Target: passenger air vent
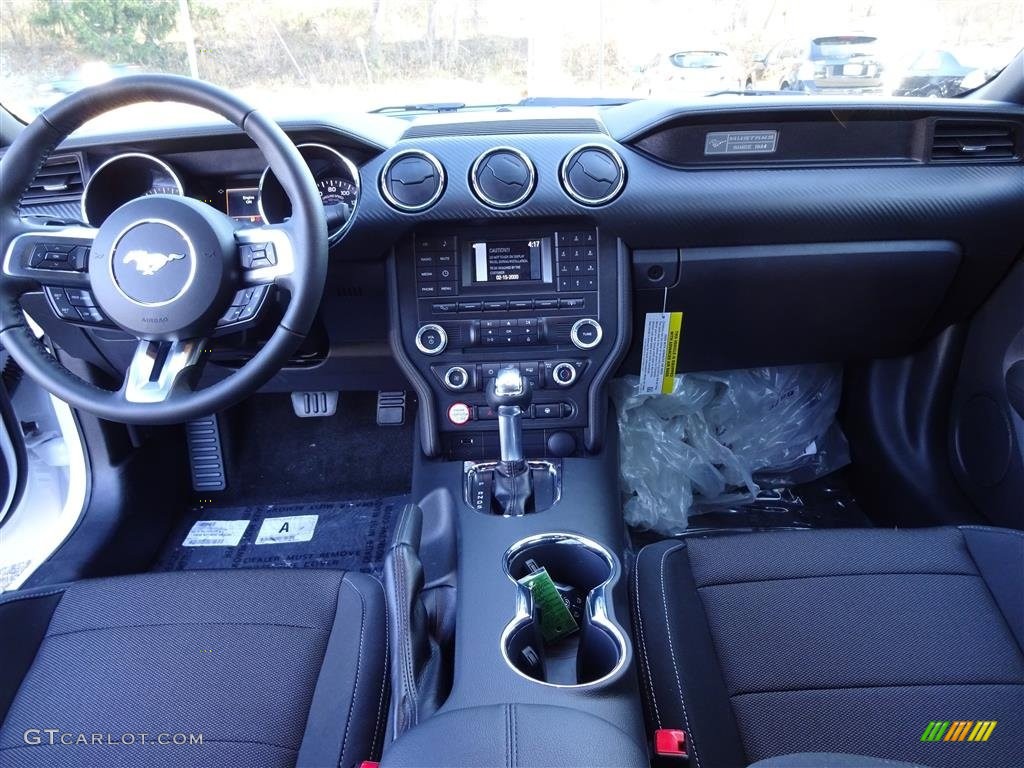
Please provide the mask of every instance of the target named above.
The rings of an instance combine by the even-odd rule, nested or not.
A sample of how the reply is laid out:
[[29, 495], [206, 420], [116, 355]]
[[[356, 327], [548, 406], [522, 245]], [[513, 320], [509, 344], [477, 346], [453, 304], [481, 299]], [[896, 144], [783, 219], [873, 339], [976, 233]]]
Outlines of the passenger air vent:
[[429, 123], [411, 126], [403, 135], [403, 139], [425, 138], [447, 136], [486, 136], [510, 134], [531, 134], [606, 133], [599, 121], [591, 118], [554, 118], [548, 119], [475, 121], [463, 123]]
[[625, 182], [626, 173], [624, 165], [617, 152], [607, 146], [596, 144], [587, 144], [579, 147], [569, 153], [563, 161], [560, 174], [563, 187], [568, 195], [578, 202], [590, 206], [603, 205], [613, 200], [621, 191]]
[[536, 180], [535, 168], [528, 156], [511, 147], [500, 147], [485, 152], [476, 159], [470, 171], [470, 181], [475, 195], [483, 202], [492, 207], [502, 209], [515, 207], [525, 201], [533, 191]]
[[380, 182], [381, 191], [385, 199], [394, 207], [403, 212], [416, 212], [425, 210], [433, 205], [443, 193], [445, 184], [445, 175], [443, 167], [433, 155], [421, 150], [414, 149], [400, 152], [388, 160], [381, 173]]
[[981, 161], [1011, 161], [1019, 159], [1016, 142], [1017, 125], [1007, 122], [960, 120], [938, 120], [935, 124], [931, 153], [931, 159], [936, 162]]
[[21, 197], [21, 205], [33, 205], [80, 200], [83, 189], [82, 171], [79, 157], [75, 155], [51, 156], [44, 164]]

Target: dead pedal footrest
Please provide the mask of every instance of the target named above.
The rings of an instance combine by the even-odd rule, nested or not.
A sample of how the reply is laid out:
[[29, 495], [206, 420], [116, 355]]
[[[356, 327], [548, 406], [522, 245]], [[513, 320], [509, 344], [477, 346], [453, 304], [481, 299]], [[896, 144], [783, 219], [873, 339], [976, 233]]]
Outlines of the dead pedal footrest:
[[216, 415], [211, 417], [189, 421], [186, 425], [186, 431], [188, 451], [193, 489], [198, 492], [221, 491], [226, 488], [226, 480], [222, 447]]

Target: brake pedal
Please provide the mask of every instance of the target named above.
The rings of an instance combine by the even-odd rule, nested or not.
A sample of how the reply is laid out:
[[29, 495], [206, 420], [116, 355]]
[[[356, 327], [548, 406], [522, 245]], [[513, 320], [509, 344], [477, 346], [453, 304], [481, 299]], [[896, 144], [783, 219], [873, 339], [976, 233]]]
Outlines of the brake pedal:
[[315, 418], [332, 416], [336, 414], [339, 395], [338, 391], [302, 391], [291, 393], [291, 400], [295, 415], [301, 418]]
[[376, 420], [378, 426], [401, 426], [405, 423], [406, 403], [406, 391], [378, 391], [377, 399]]
[[210, 417], [189, 421], [186, 425], [187, 443], [193, 489], [198, 492], [223, 491], [226, 487], [226, 480], [222, 447], [216, 415]]

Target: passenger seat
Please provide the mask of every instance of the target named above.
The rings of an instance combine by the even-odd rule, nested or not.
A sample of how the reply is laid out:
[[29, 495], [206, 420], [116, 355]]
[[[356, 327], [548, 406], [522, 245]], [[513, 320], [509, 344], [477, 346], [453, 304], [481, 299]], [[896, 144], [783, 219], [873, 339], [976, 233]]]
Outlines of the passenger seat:
[[[645, 689], [645, 709], [652, 729], [681, 729], [687, 733], [691, 764], [699, 768], [735, 768], [771, 758], [770, 765], [840, 763], [843, 754], [867, 756], [866, 766], [887, 758], [940, 768], [1021, 766], [1024, 744], [1024, 532], [984, 527], [947, 527], [909, 530], [873, 529], [798, 531], [693, 537], [650, 544], [640, 552], [634, 571], [633, 600], [637, 656]], [[935, 722], [951, 723], [938, 742], [925, 734]]]

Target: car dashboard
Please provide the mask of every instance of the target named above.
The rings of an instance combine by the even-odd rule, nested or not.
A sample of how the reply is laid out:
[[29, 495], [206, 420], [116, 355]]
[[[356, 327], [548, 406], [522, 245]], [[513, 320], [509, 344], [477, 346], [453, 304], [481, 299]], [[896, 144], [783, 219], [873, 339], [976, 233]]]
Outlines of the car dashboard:
[[[496, 426], [483, 392], [499, 364], [515, 363], [537, 390], [526, 437], [531, 453], [567, 457], [601, 450], [606, 426], [605, 383], [615, 374], [640, 372], [645, 322], [650, 313], [683, 311], [679, 371], [702, 371], [800, 362], [866, 359], [904, 355], [935, 330], [968, 317], [991, 291], [1024, 245], [1024, 231], [1013, 228], [1024, 196], [1024, 114], [1003, 104], [950, 100], [805, 100], [765, 97], [713, 99], [687, 103], [643, 101], [605, 108], [523, 108], [402, 116], [336, 114], [279, 119], [311, 168], [328, 213], [330, 241], [328, 282], [315, 328], [288, 366], [265, 386], [265, 391], [415, 388], [420, 404], [420, 442], [425, 455], [474, 460], [495, 453]], [[57, 149], [22, 202], [23, 213], [96, 224], [129, 198], [157, 192], [192, 196], [244, 223], [279, 222], [290, 214], [287, 199], [252, 142], [230, 125], [212, 123], [111, 134], [75, 134]], [[117, 376], [135, 346], [97, 312], [71, 327], [48, 321], [58, 309], [49, 295], [28, 296], [25, 305], [63, 350]], [[268, 295], [258, 314], [223, 324], [211, 345], [205, 377], [223, 378], [250, 358], [279, 317], [284, 296]]]

